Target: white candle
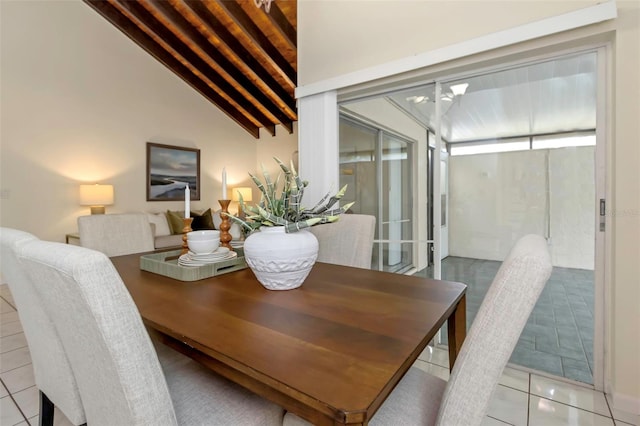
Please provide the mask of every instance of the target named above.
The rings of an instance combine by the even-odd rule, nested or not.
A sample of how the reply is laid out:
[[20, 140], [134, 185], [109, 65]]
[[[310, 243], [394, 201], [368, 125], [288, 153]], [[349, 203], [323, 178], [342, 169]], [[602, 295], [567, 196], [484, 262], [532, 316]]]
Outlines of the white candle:
[[227, 200], [227, 181], [226, 168], [223, 168], [222, 175], [222, 200]]
[[185, 211], [184, 216], [185, 218], [189, 218], [190, 216], [190, 191], [188, 183], [185, 188]]

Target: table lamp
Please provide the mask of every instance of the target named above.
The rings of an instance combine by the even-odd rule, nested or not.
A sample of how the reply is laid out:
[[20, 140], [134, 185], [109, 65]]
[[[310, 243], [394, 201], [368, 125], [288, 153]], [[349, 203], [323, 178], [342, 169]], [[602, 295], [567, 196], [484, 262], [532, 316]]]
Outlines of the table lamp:
[[[237, 187], [232, 189], [232, 201], [240, 202], [240, 193], [242, 196], [243, 202], [252, 202], [252, 189], [249, 187]], [[238, 217], [244, 221], [245, 215], [240, 204], [238, 206]]]
[[80, 185], [80, 205], [86, 205], [91, 206], [91, 214], [105, 214], [105, 205], [112, 205], [114, 200], [114, 192], [113, 185], [85, 184]]

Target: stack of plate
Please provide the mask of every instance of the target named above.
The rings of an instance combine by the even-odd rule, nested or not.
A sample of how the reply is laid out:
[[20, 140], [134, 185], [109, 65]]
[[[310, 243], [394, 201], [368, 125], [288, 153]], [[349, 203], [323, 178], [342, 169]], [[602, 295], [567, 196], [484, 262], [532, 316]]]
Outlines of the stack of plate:
[[244, 244], [244, 240], [232, 240], [229, 244], [234, 248], [242, 248]]
[[219, 247], [214, 252], [206, 254], [196, 254], [190, 251], [185, 254], [180, 256], [177, 263], [182, 266], [199, 266], [232, 259], [237, 257], [237, 253], [225, 247]]

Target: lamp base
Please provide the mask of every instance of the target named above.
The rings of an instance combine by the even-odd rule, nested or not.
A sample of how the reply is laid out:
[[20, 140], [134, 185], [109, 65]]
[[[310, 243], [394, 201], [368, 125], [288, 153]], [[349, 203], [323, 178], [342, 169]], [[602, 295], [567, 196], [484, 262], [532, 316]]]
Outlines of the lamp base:
[[106, 211], [104, 206], [91, 206], [90, 209], [92, 215], [97, 214], [105, 214]]

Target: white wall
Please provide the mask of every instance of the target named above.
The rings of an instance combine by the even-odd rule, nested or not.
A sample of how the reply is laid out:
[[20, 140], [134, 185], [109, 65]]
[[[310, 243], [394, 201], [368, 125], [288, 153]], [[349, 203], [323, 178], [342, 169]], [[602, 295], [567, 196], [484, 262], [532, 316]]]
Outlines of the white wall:
[[221, 190], [221, 169], [226, 166], [229, 187], [249, 183], [247, 172], [256, 170], [259, 145], [276, 149], [297, 144], [297, 137], [278, 127], [278, 136], [265, 144], [268, 135], [257, 141], [216, 107], [149, 55], [83, 2], [37, 1], [20, 2], [0, 1], [1, 15], [1, 172], [1, 191], [0, 222], [3, 226], [20, 228], [48, 240], [63, 241], [66, 233], [76, 231], [76, 217], [89, 213], [88, 207], [78, 205], [78, 185], [85, 182], [109, 183], [115, 186], [115, 205], [107, 207], [107, 213], [134, 211], [163, 211], [182, 207], [180, 202], [146, 202], [146, 141], [201, 149], [201, 201], [192, 201], [193, 208], [218, 207]]
[[[521, 59], [573, 47], [579, 47], [612, 40], [611, 83], [607, 116], [607, 193], [610, 202], [609, 206], [605, 277], [607, 306], [606, 353], [607, 390], [614, 394], [614, 407], [640, 413], [640, 263], [640, 131], [640, 78], [640, 2], [633, 0], [617, 0], [618, 17], [612, 20], [483, 53], [419, 71], [424, 74], [472, 64], [500, 63], [501, 58], [510, 56]], [[366, 2], [302, 0], [298, 8], [299, 85], [307, 85], [328, 78], [382, 64], [391, 60], [446, 47], [454, 43], [596, 4], [598, 1], [516, 1], [512, 2], [472, 1], [457, 2], [443, 1], [370, 1]], [[306, 144], [301, 120], [301, 147]], [[453, 21], [456, 31], [450, 30]], [[501, 13], [489, 13], [498, 9]]]
[[[518, 238], [529, 233], [550, 236], [552, 261], [554, 266], [593, 270], [595, 237], [594, 216], [595, 208], [594, 147], [576, 148], [526, 151], [449, 157], [450, 218], [449, 245], [451, 255], [472, 258], [502, 261]], [[549, 176], [547, 176], [547, 155], [549, 159]], [[547, 200], [547, 182], [549, 182], [549, 200]]]
[[[263, 165], [274, 181], [282, 171], [273, 158], [276, 157], [289, 166], [291, 160], [297, 161], [297, 152], [298, 148], [297, 141], [297, 123], [294, 123], [294, 135], [288, 135], [284, 130], [277, 132], [276, 136], [272, 137], [264, 131], [261, 131], [261, 139], [256, 143], [257, 153], [257, 163], [256, 167], [257, 175], [262, 181], [262, 169]], [[260, 200], [260, 192], [253, 183], [250, 185], [253, 189], [253, 200], [256, 205]], [[304, 175], [301, 175], [304, 181]]]

